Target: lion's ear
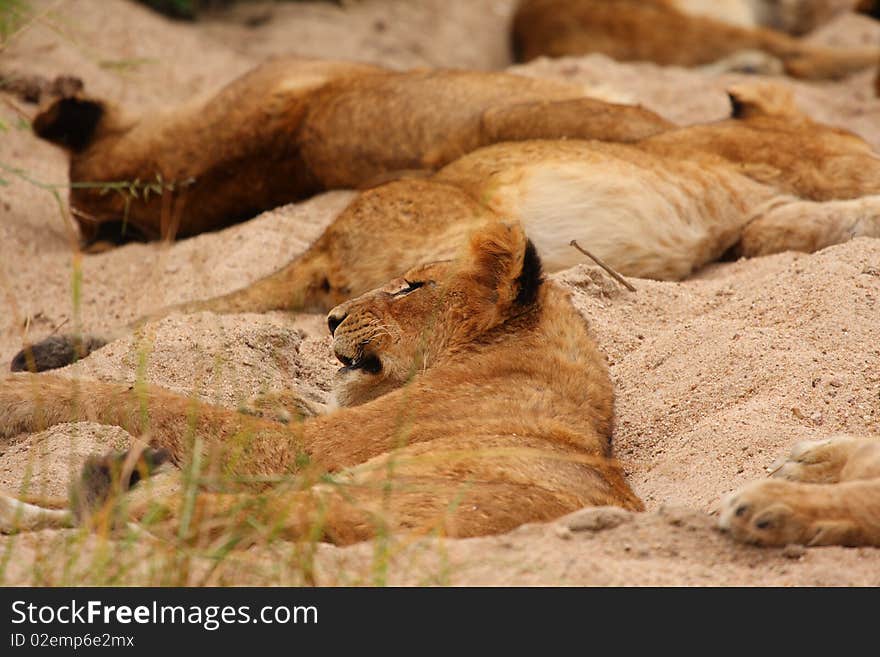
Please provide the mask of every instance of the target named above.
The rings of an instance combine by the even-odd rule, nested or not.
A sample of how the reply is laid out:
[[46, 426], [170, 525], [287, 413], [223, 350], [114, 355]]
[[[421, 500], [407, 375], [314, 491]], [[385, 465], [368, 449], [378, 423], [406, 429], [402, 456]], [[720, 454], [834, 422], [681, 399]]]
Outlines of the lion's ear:
[[801, 114], [796, 107], [791, 90], [780, 85], [766, 83], [764, 84], [751, 83], [730, 87], [727, 91], [732, 109], [732, 117], [738, 119], [745, 119], [755, 116], [797, 116]]
[[533, 304], [542, 280], [542, 268], [540, 259], [534, 246], [526, 236], [519, 222], [498, 222], [491, 223], [473, 234], [470, 241], [471, 271], [471, 279], [487, 292], [490, 300], [500, 306], [507, 307], [514, 305], [525, 306]]
[[103, 102], [76, 95], [55, 100], [33, 120], [33, 130], [39, 137], [65, 147], [75, 152], [82, 150], [92, 142], [98, 125], [104, 117], [107, 109]]

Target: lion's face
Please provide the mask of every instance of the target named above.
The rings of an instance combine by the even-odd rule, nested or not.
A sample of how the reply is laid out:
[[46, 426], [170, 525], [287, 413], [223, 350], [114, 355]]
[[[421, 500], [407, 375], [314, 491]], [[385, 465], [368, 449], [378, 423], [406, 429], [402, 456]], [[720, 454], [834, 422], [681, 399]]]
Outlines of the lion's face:
[[377, 397], [404, 384], [417, 372], [425, 369], [444, 342], [442, 299], [449, 286], [453, 262], [441, 262], [415, 267], [382, 287], [335, 307], [328, 315], [328, 325], [333, 336], [334, 353], [343, 366], [337, 374], [337, 401], [342, 405], [356, 405]]
[[361, 404], [402, 386], [415, 375], [431, 367], [443, 353], [473, 341], [482, 333], [505, 321], [511, 314], [535, 303], [536, 292], [541, 280], [540, 263], [533, 247], [526, 239], [520, 226], [498, 222], [473, 234], [467, 252], [458, 260], [419, 265], [382, 287], [335, 307], [328, 315], [328, 325], [333, 336], [334, 353], [343, 366], [338, 373], [336, 391], [338, 404], [346, 406]]

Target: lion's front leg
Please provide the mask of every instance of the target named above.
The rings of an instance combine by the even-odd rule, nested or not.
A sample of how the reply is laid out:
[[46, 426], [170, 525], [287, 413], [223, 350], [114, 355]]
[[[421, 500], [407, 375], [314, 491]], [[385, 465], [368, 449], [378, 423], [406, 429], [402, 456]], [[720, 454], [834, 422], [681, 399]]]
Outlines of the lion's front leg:
[[79, 419], [85, 420], [92, 419], [95, 414], [93, 404], [92, 383], [47, 375], [34, 376], [26, 374], [13, 374], [0, 381], [0, 438], [13, 436], [17, 434], [40, 431], [54, 425]]
[[217, 466], [227, 471], [248, 474], [282, 473], [295, 469], [300, 452], [301, 425], [289, 426], [214, 406], [152, 386], [138, 386], [71, 379], [45, 374], [33, 375], [10, 375], [0, 382], [0, 438], [27, 432], [35, 432], [60, 423], [86, 421], [121, 427], [136, 437], [144, 437], [154, 447], [168, 450], [173, 461], [180, 463], [189, 458], [195, 444], [202, 444]]
[[727, 496], [721, 503], [719, 526], [738, 540], [765, 546], [780, 546], [788, 544], [861, 546], [866, 545], [880, 546], [880, 478], [825, 485], [771, 480], [756, 481]]

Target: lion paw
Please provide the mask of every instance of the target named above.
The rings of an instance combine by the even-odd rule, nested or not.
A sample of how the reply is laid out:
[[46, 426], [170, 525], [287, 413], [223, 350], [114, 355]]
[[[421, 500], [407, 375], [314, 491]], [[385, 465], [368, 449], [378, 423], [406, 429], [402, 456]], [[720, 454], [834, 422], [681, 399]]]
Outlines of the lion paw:
[[841, 472], [852, 454], [864, 442], [858, 439], [845, 436], [841, 436], [822, 440], [796, 442], [787, 455], [780, 458], [771, 466], [772, 476], [776, 478], [807, 483], [836, 483], [840, 481]]
[[104, 455], [90, 457], [83, 466], [79, 479], [71, 488], [70, 495], [72, 508], [79, 517], [86, 515], [105, 504], [115, 491], [120, 493], [128, 491], [144, 478], [150, 477], [164, 464], [171, 461], [171, 453], [165, 449], [154, 449], [149, 447], [121, 452], [111, 451]]
[[850, 522], [843, 519], [822, 518], [816, 500], [810, 498], [816, 491], [810, 485], [782, 481], [762, 480], [751, 483], [728, 495], [721, 501], [718, 524], [720, 529], [740, 541], [763, 546], [782, 546], [790, 544], [799, 544], [812, 546], [841, 544], [845, 545], [858, 544], [859, 530]]
[[322, 404], [308, 400], [295, 391], [283, 391], [263, 394], [252, 398], [240, 404], [238, 409], [240, 413], [250, 415], [285, 424], [322, 414], [324, 410]]
[[10, 364], [10, 371], [15, 372], [29, 371], [36, 373], [61, 368], [72, 364], [88, 355], [92, 352], [104, 346], [107, 342], [102, 338], [95, 336], [61, 335], [52, 335], [19, 351], [14, 357]]
[[758, 545], [784, 545], [792, 543], [809, 543], [809, 529], [787, 501], [790, 485], [785, 482], [765, 481], [756, 481], [727, 496], [722, 500], [719, 515], [719, 527], [737, 540]]
[[785, 67], [781, 59], [759, 50], [743, 50], [731, 54], [710, 64], [700, 67], [703, 71], [716, 74], [733, 73], [756, 75], [780, 75], [784, 73]]

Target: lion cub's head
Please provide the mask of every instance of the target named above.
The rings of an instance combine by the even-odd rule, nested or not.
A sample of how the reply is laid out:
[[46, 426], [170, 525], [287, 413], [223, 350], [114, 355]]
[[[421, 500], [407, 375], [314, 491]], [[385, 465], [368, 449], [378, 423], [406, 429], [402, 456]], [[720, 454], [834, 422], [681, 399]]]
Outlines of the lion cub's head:
[[415, 375], [428, 369], [444, 356], [473, 342], [488, 331], [535, 306], [542, 280], [540, 259], [518, 223], [493, 222], [473, 234], [465, 251], [458, 259], [417, 266], [382, 287], [335, 307], [327, 316], [335, 353], [343, 366], [338, 373], [337, 402], [344, 406], [358, 405], [402, 386]]

